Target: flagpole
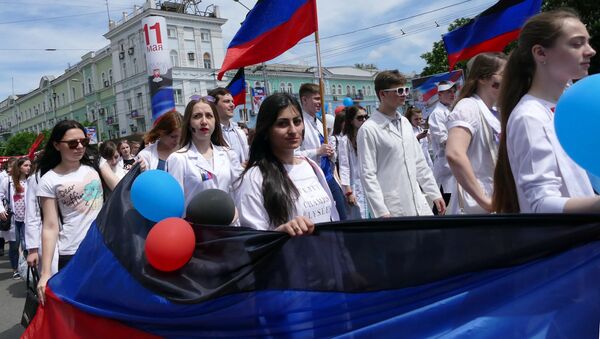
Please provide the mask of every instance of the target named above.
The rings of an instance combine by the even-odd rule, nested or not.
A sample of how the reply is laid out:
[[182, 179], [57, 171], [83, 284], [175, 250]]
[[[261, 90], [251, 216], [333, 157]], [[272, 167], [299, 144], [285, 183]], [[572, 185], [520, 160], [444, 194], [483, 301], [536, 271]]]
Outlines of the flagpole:
[[326, 107], [325, 103], [324, 86], [324, 81], [322, 69], [321, 57], [320, 48], [319, 33], [318, 28], [315, 33], [315, 41], [317, 58], [317, 62], [319, 81], [320, 92], [321, 102], [321, 111], [322, 115], [321, 118], [323, 127], [323, 131], [324, 143], [327, 144], [328, 142], [328, 138], [326, 118], [325, 107]]

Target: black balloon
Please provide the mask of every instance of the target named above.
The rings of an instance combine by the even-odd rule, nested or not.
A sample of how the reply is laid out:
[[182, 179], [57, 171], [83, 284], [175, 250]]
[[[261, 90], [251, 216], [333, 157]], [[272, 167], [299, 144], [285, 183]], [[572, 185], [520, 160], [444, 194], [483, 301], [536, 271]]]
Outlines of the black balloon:
[[235, 206], [233, 201], [229, 194], [219, 189], [208, 189], [197, 194], [190, 202], [186, 210], [186, 219], [192, 223], [206, 225], [230, 225], [233, 220], [235, 213]]

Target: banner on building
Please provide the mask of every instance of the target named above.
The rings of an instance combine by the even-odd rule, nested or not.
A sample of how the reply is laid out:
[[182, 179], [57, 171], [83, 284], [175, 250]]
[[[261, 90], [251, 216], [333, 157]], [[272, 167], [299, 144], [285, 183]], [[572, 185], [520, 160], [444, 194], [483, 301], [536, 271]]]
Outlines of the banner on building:
[[255, 113], [258, 113], [260, 107], [266, 96], [265, 89], [264, 87], [253, 87], [251, 91], [253, 100], [252, 101], [252, 108]]
[[437, 84], [442, 81], [451, 81], [457, 83], [457, 90], [461, 89], [464, 83], [463, 71], [460, 69], [454, 71], [413, 79], [412, 84], [414, 103], [415, 106], [422, 110], [424, 119], [428, 117], [438, 100], [437, 89]]
[[147, 76], [148, 74], [152, 109], [152, 120], [155, 121], [162, 115], [170, 111], [175, 109], [175, 104], [172, 85], [172, 65], [171, 65], [168, 45], [166, 21], [164, 17], [156, 16], [150, 16], [142, 19], [142, 30], [145, 38], [146, 50]]

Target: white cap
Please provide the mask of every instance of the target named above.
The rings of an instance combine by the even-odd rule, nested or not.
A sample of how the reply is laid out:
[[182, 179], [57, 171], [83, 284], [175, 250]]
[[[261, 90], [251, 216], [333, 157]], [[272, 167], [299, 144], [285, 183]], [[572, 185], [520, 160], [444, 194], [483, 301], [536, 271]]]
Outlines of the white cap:
[[442, 84], [438, 84], [437, 88], [438, 92], [446, 91], [450, 89], [455, 86], [455, 83], [451, 81], [448, 81]]

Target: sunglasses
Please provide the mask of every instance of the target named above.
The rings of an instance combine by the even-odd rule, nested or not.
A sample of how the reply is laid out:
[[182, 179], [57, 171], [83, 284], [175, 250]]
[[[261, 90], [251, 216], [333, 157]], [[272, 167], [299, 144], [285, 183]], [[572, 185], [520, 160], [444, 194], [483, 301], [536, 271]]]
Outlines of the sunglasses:
[[81, 142], [81, 144], [83, 147], [87, 147], [90, 143], [90, 139], [88, 138], [83, 138], [81, 139], [75, 139], [71, 140], [57, 141], [60, 143], [65, 143], [68, 145], [69, 149], [76, 149]]
[[387, 92], [397, 92], [395, 93], [399, 96], [408, 96], [410, 93], [410, 88], [408, 87], [397, 87], [399, 88], [385, 89], [382, 91]]
[[359, 115], [355, 117], [357, 118], [356, 119], [359, 121], [365, 121], [370, 117], [367, 115]]
[[192, 95], [191, 97], [190, 95], [190, 100], [199, 101], [207, 101], [215, 104], [216, 100], [213, 96], [208, 95], [204, 96], [198, 95]]

